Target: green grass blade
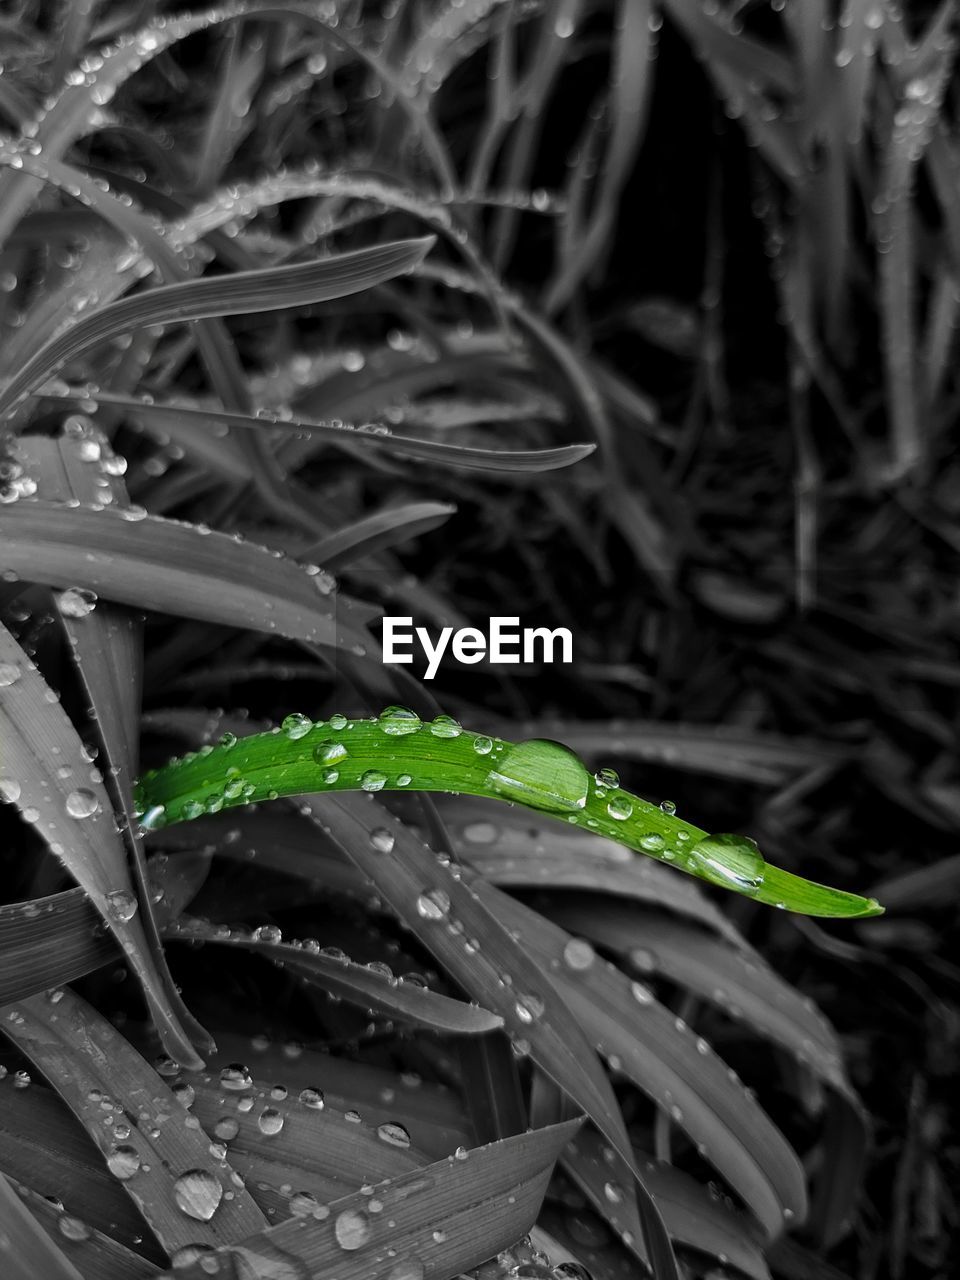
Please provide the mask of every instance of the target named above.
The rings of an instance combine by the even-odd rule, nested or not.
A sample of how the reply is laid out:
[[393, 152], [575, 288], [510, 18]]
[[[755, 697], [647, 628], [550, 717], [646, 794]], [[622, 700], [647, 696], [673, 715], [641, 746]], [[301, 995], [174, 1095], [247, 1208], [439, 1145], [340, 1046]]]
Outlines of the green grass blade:
[[214, 748], [207, 754], [175, 762], [141, 779], [138, 803], [146, 825], [160, 826], [227, 807], [275, 797], [329, 791], [399, 789], [465, 793], [513, 802], [603, 836], [758, 901], [809, 915], [852, 917], [876, 915], [883, 909], [873, 900], [811, 882], [765, 863], [752, 844], [736, 837], [715, 837], [642, 799], [592, 777], [577, 757], [562, 745], [540, 739], [518, 744], [471, 734], [443, 716], [427, 726], [385, 712], [378, 721], [337, 718], [314, 724], [305, 717], [294, 718], [283, 728]]

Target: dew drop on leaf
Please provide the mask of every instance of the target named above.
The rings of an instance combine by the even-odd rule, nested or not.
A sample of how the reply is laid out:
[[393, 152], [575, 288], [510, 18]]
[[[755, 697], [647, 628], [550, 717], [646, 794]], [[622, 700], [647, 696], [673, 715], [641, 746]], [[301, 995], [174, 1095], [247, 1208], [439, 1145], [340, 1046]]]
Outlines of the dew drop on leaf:
[[584, 971], [591, 968], [596, 958], [596, 954], [592, 945], [588, 940], [579, 938], [570, 938], [564, 947], [563, 958], [567, 967], [575, 971]]
[[110, 1172], [121, 1181], [125, 1181], [134, 1177], [141, 1167], [141, 1158], [139, 1153], [134, 1147], [127, 1145], [118, 1145], [111, 1150], [107, 1157], [107, 1166]]
[[417, 900], [417, 911], [422, 918], [431, 921], [439, 921], [445, 919], [449, 914], [451, 906], [449, 896], [441, 889], [432, 889], [420, 895]]
[[12, 687], [20, 678], [21, 673], [19, 667], [16, 663], [4, 662], [0, 662], [0, 688]]
[[473, 748], [476, 753], [480, 755], [486, 755], [490, 753], [493, 747], [492, 739], [483, 735], [475, 737], [473, 744]]
[[418, 1257], [410, 1257], [395, 1264], [388, 1273], [386, 1280], [423, 1280], [425, 1273], [424, 1265]]
[[737, 834], [722, 833], [705, 836], [689, 850], [690, 868], [712, 883], [744, 892], [757, 891], [762, 884], [766, 865], [762, 855], [754, 842], [748, 838]]
[[629, 797], [623, 794], [612, 797], [607, 804], [607, 812], [612, 818], [622, 821], [631, 817], [633, 813], [633, 804]]
[[300, 1103], [309, 1109], [316, 1110], [322, 1110], [324, 1106], [324, 1096], [322, 1091], [317, 1088], [306, 1087], [300, 1092], [299, 1097]]
[[370, 842], [373, 848], [380, 852], [386, 853], [390, 853], [393, 849], [395, 845], [395, 838], [392, 832], [384, 828], [377, 828], [372, 831], [370, 835]]
[[72, 619], [80, 619], [86, 617], [94, 611], [98, 602], [98, 596], [92, 591], [81, 588], [72, 587], [65, 590], [57, 596], [57, 603], [62, 616]]
[[93, 792], [85, 788], [80, 788], [68, 793], [65, 804], [67, 814], [76, 819], [83, 819], [93, 815], [99, 810], [99, 801]]
[[106, 900], [108, 912], [113, 919], [125, 923], [132, 920], [138, 909], [137, 899], [130, 893], [124, 890], [118, 890], [107, 894]]
[[20, 798], [21, 792], [21, 785], [17, 780], [8, 776], [0, 776], [0, 801], [4, 801], [10, 803], [14, 803]]
[[403, 736], [415, 732], [420, 729], [422, 722], [415, 712], [403, 706], [393, 705], [384, 709], [378, 717], [378, 726], [384, 733], [394, 736]]
[[377, 1132], [380, 1139], [390, 1145], [405, 1148], [410, 1146], [411, 1140], [408, 1132], [401, 1124], [394, 1122], [385, 1122], [379, 1125]]
[[342, 1249], [350, 1251], [358, 1249], [369, 1241], [371, 1234], [371, 1228], [367, 1215], [358, 1210], [348, 1209], [339, 1214], [334, 1225], [335, 1238]]
[[77, 1242], [89, 1239], [91, 1235], [90, 1229], [84, 1222], [77, 1218], [63, 1213], [58, 1220], [58, 1228], [60, 1232], [66, 1239]]
[[429, 726], [430, 733], [437, 738], [449, 739], [458, 737], [463, 732], [460, 724], [452, 717], [442, 714], [435, 717]]
[[362, 776], [360, 780], [362, 790], [370, 792], [376, 792], [382, 790], [387, 781], [387, 776], [383, 772], [376, 770], [368, 770]]
[[313, 727], [313, 721], [303, 713], [295, 712], [285, 717], [281, 723], [281, 728], [287, 739], [297, 740], [305, 736]]
[[548, 812], [575, 812], [585, 807], [589, 786], [589, 775], [579, 758], [566, 747], [553, 741], [535, 739], [512, 746], [487, 776], [486, 783], [502, 796]]
[[347, 758], [348, 752], [346, 748], [342, 743], [334, 741], [326, 741], [317, 745], [313, 751], [313, 759], [323, 768], [330, 768]]
[[178, 1207], [187, 1216], [199, 1221], [211, 1221], [220, 1204], [223, 1196], [223, 1188], [218, 1178], [211, 1172], [201, 1169], [192, 1169], [178, 1177], [174, 1185], [174, 1198]]
[[244, 1091], [253, 1087], [253, 1080], [247, 1067], [242, 1064], [235, 1063], [225, 1066], [220, 1073], [220, 1085], [225, 1091], [236, 1092]]
[[257, 1122], [260, 1132], [267, 1136], [274, 1136], [282, 1131], [284, 1124], [284, 1115], [279, 1109], [268, 1107], [261, 1112]]

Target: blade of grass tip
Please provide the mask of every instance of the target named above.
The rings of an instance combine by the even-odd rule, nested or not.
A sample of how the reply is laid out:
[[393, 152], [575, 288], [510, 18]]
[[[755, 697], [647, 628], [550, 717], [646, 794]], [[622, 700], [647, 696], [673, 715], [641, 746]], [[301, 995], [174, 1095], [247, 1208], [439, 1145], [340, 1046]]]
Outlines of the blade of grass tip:
[[424, 987], [381, 973], [349, 960], [324, 956], [316, 944], [273, 941], [268, 930], [257, 930], [252, 936], [246, 931], [232, 931], [228, 937], [215, 926], [198, 919], [180, 920], [171, 936], [248, 950], [321, 987], [339, 998], [399, 1021], [442, 1033], [468, 1035], [486, 1034], [502, 1026], [502, 1019], [486, 1010], [434, 992]]
[[[373, 1197], [384, 1207], [380, 1213], [370, 1213], [371, 1196], [356, 1193], [319, 1208], [312, 1217], [294, 1218], [217, 1252], [222, 1280], [239, 1280], [250, 1274], [279, 1273], [284, 1266], [293, 1277], [335, 1274], [343, 1280], [382, 1280], [406, 1266], [415, 1274], [454, 1276], [483, 1262], [524, 1235], [534, 1223], [558, 1154], [577, 1130], [579, 1122], [569, 1122], [550, 1129], [530, 1132], [470, 1151], [465, 1159], [449, 1158], [373, 1187]], [[202, 1260], [166, 1274], [172, 1280], [204, 1280], [209, 1273]]]
[[435, 242], [432, 236], [360, 249], [302, 264], [263, 268], [161, 286], [102, 307], [52, 339], [23, 364], [0, 391], [0, 415], [8, 415], [32, 391], [64, 365], [103, 343], [139, 327], [163, 323], [178, 323], [227, 315], [248, 314], [308, 305], [352, 295], [411, 270], [422, 261]]
[[[394, 790], [461, 792], [521, 805], [617, 842], [690, 874], [758, 901], [805, 914], [844, 917], [871, 916], [883, 910], [876, 901], [817, 884], [767, 864], [752, 840], [732, 834], [712, 835], [675, 816], [675, 812], [622, 790], [613, 774], [592, 776], [568, 747], [545, 739], [514, 743], [466, 732], [451, 718], [442, 715], [426, 725], [412, 712], [388, 708], [378, 720], [347, 721], [343, 715], [315, 723], [303, 716], [293, 717], [288, 727], [248, 737], [196, 760], [180, 761], [143, 777], [137, 804], [141, 813], [151, 809], [156, 827], [201, 814], [214, 786], [224, 808], [275, 796], [334, 792]], [[242, 777], [247, 785], [236, 798], [222, 791], [229, 777]]]
[[[34, 996], [2, 1011], [1, 1029], [38, 1068], [80, 1120], [106, 1160], [109, 1171], [119, 1179], [168, 1254], [191, 1244], [221, 1245], [262, 1228], [266, 1220], [227, 1162], [212, 1155], [210, 1141], [182, 1103], [190, 1098], [189, 1089], [178, 1095], [104, 1018], [67, 988], [50, 996]], [[113, 1127], [104, 1126], [106, 1103], [116, 1117]]]
[[169, 1003], [146, 938], [142, 920], [137, 916], [138, 900], [128, 868], [124, 844], [115, 825], [112, 803], [98, 771], [91, 767], [90, 759], [74, 726], [40, 674], [10, 632], [0, 622], [0, 672], [4, 673], [0, 695], [0, 740], [3, 744], [4, 797], [13, 801], [90, 898], [120, 946], [143, 989], [149, 1007], [168, 1052], [184, 1064], [199, 1065], [199, 1059]]
[[38, 1223], [24, 1201], [5, 1177], [0, 1176], [0, 1256], [3, 1260], [5, 1280], [35, 1280], [38, 1276], [48, 1280], [83, 1280], [82, 1275]]
[[[140, 693], [142, 678], [142, 625], [127, 610], [109, 603], [99, 604], [75, 593], [65, 592], [57, 598], [60, 620], [89, 701], [107, 765], [107, 786], [123, 815], [122, 834], [131, 854], [140, 916], [153, 964], [162, 982], [167, 1004], [192, 1040], [209, 1051], [211, 1041], [186, 1008], [168, 970], [158, 932], [146, 869], [145, 858], [134, 815], [133, 786], [138, 770]], [[122, 476], [126, 461], [114, 454], [105, 436], [88, 428], [81, 417], [71, 422], [75, 434], [57, 440], [41, 437], [22, 437], [18, 452], [29, 472], [37, 477], [38, 497], [59, 502], [88, 504], [101, 503], [109, 496], [111, 504], [122, 511], [131, 507]]]
[[344, 446], [381, 449], [399, 456], [485, 472], [522, 474], [550, 471], [573, 465], [591, 454], [596, 447], [591, 444], [575, 444], [528, 450], [505, 450], [446, 443], [398, 435], [377, 426], [372, 430], [364, 425], [312, 421], [304, 418], [271, 416], [264, 411], [258, 416], [172, 403], [153, 403], [130, 396], [120, 396], [104, 392], [97, 395], [97, 404], [128, 409], [133, 419], [149, 422], [153, 419], [168, 422], [173, 418], [218, 430], [225, 425], [259, 430], [302, 432]]
[[361, 621], [370, 613], [360, 602], [334, 590], [333, 579], [237, 537], [149, 515], [138, 507], [126, 511], [61, 505], [32, 499], [5, 506], [0, 521], [3, 566], [23, 579], [65, 589], [80, 588], [117, 603], [189, 617], [219, 625], [260, 631], [364, 656], [378, 650]]
[[[64, 1250], [84, 1280], [151, 1280], [159, 1274], [159, 1267], [132, 1250], [118, 1243], [108, 1235], [92, 1229], [80, 1240], [68, 1240], [64, 1230], [76, 1232], [73, 1219], [70, 1226], [65, 1227], [65, 1215], [48, 1199], [22, 1185], [17, 1191], [30, 1212], [52, 1243]], [[57, 1280], [53, 1272], [33, 1272], [51, 1280]]]

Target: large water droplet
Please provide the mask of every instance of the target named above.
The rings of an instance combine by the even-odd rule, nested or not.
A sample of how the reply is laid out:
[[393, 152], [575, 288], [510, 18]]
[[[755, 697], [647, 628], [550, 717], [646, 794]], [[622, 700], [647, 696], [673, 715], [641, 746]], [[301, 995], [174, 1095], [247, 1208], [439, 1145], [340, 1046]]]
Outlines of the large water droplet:
[[591, 968], [596, 958], [596, 954], [592, 945], [588, 940], [579, 938], [570, 938], [564, 947], [563, 958], [566, 965], [571, 969], [577, 971], [584, 971]]
[[581, 761], [566, 747], [553, 741], [536, 739], [517, 744], [509, 750], [487, 776], [488, 785], [505, 797], [548, 812], [575, 812], [584, 808], [588, 794], [589, 776]]
[[756, 891], [762, 885], [766, 864], [754, 841], [741, 835], [726, 833], [707, 835], [696, 843], [689, 852], [691, 869], [712, 883], [744, 892]]
[[134, 1177], [141, 1167], [141, 1158], [139, 1153], [134, 1147], [127, 1145], [120, 1145], [113, 1148], [107, 1157], [107, 1167], [112, 1174], [120, 1180], [125, 1181]]
[[313, 721], [303, 713], [295, 712], [285, 717], [281, 723], [281, 728], [287, 739], [297, 740], [309, 733], [313, 726]]
[[313, 751], [313, 758], [322, 768], [329, 769], [347, 758], [348, 754], [347, 748], [341, 742], [331, 741], [326, 741], [317, 745]]
[[223, 1196], [223, 1188], [218, 1178], [211, 1172], [201, 1169], [192, 1169], [178, 1177], [174, 1185], [174, 1197], [177, 1205], [185, 1215], [199, 1221], [211, 1221], [220, 1204]]
[[440, 921], [447, 917], [451, 906], [449, 896], [441, 889], [432, 889], [420, 895], [417, 901], [417, 911], [422, 918], [432, 921]]
[[607, 811], [610, 816], [617, 820], [623, 821], [631, 817], [633, 813], [633, 801], [626, 795], [621, 793], [613, 796], [607, 803]]
[[87, 589], [73, 587], [65, 590], [58, 595], [57, 601], [60, 612], [64, 617], [75, 619], [84, 618], [94, 611], [98, 602], [97, 594]]
[[369, 792], [376, 792], [382, 790], [387, 781], [387, 776], [383, 772], [376, 770], [368, 770], [362, 776], [360, 780], [362, 789]]
[[343, 1250], [355, 1250], [361, 1247], [369, 1241], [371, 1234], [371, 1227], [366, 1214], [358, 1210], [348, 1209], [339, 1214], [334, 1225], [334, 1231], [337, 1242]]
[[5, 662], [0, 662], [0, 688], [11, 687], [20, 679], [21, 673], [19, 666], [15, 663]]
[[106, 895], [107, 908], [111, 917], [118, 921], [125, 923], [131, 921], [138, 909], [138, 903], [136, 898], [129, 892], [122, 890], [116, 890]]
[[284, 1114], [278, 1108], [266, 1107], [261, 1113], [258, 1119], [258, 1127], [261, 1133], [267, 1136], [274, 1136], [282, 1131], [284, 1124]]
[[21, 792], [21, 785], [17, 780], [8, 776], [0, 776], [0, 801], [4, 801], [10, 803], [14, 803], [20, 798]]
[[309, 1109], [320, 1110], [324, 1109], [324, 1094], [320, 1089], [308, 1087], [302, 1090], [299, 1095], [299, 1102]]
[[451, 716], [440, 714], [429, 725], [430, 734], [439, 738], [456, 738], [463, 732], [459, 723]]
[[377, 828], [372, 831], [370, 835], [370, 842], [374, 849], [380, 852], [386, 853], [390, 853], [393, 849], [395, 845], [395, 837], [392, 832], [384, 828]]
[[72, 818], [81, 819], [94, 815], [99, 810], [99, 801], [93, 792], [85, 788], [79, 788], [69, 793], [65, 802], [66, 811]]
[[377, 1131], [380, 1139], [390, 1145], [405, 1148], [410, 1146], [411, 1140], [408, 1132], [401, 1124], [394, 1122], [385, 1122], [380, 1124]]
[[220, 1073], [220, 1084], [224, 1090], [234, 1092], [241, 1092], [253, 1087], [253, 1080], [247, 1067], [242, 1064], [235, 1063], [225, 1066]]
[[401, 736], [416, 732], [421, 726], [421, 721], [415, 712], [403, 706], [393, 705], [384, 709], [378, 718], [378, 724], [381, 730], [388, 735]]

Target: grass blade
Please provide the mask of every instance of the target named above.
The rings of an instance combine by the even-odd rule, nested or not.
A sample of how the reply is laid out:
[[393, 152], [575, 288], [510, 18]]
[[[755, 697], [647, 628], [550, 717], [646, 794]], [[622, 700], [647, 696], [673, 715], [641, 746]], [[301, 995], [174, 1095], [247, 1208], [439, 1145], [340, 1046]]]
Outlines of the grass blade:
[[38, 1224], [24, 1202], [4, 1176], [0, 1176], [0, 1248], [4, 1261], [5, 1280], [35, 1280], [38, 1276], [48, 1280], [83, 1280], [82, 1276]]
[[[154, 826], [200, 816], [213, 788], [224, 807], [280, 795], [310, 794], [320, 786], [330, 792], [412, 788], [419, 791], [463, 792], [511, 802], [553, 815], [758, 901], [813, 915], [851, 917], [875, 915], [883, 909], [873, 900], [813, 883], [765, 863], [753, 844], [732, 836], [715, 837], [646, 801], [622, 791], [615, 782], [596, 781], [568, 748], [542, 739], [515, 744], [466, 733], [446, 716], [424, 727], [410, 712], [406, 721], [388, 710], [379, 721], [335, 719], [332, 723], [297, 720], [292, 737], [277, 729], [213, 751], [199, 760], [179, 762], [144, 776], [138, 802], [141, 814], [149, 812]], [[223, 791], [232, 776], [244, 782], [235, 799]]]

